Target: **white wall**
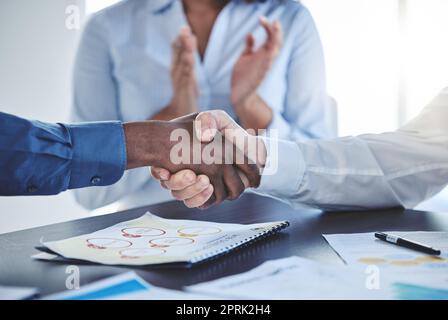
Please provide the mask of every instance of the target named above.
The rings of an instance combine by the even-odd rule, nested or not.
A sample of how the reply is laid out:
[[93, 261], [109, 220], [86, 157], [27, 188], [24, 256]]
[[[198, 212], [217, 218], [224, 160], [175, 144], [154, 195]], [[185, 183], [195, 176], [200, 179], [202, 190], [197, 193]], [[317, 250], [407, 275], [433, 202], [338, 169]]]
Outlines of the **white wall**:
[[[0, 110], [25, 117], [47, 121], [64, 121], [68, 119], [71, 62], [79, 31], [68, 30], [65, 26], [66, 15], [65, 10], [68, 5], [78, 5], [82, 9], [83, 1], [71, 0], [0, 0]], [[30, 198], [20, 197], [12, 198], [0, 197], [0, 233], [82, 217], [87, 215], [86, 211], [78, 206], [69, 192], [61, 195], [52, 197], [34, 197]]]

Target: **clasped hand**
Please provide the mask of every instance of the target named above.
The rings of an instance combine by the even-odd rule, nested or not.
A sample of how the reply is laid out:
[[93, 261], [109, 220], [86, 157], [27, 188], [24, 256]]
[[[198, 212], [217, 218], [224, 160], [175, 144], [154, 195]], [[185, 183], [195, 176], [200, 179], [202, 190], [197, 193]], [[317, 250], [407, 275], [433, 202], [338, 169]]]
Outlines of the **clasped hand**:
[[240, 127], [224, 111], [211, 111], [198, 114], [193, 114], [167, 122], [163, 121], [148, 121], [124, 124], [128, 159], [128, 169], [144, 166], [152, 166], [152, 175], [161, 181], [162, 186], [171, 190], [174, 197], [183, 201], [189, 207], [197, 207], [206, 208], [213, 204], [217, 204], [227, 199], [232, 200], [238, 198], [247, 187], [255, 188], [259, 186], [266, 151], [260, 138], [249, 134]]
[[[224, 140], [226, 144], [232, 146], [237, 156], [232, 158], [234, 162], [233, 169], [237, 169], [238, 176], [243, 185], [243, 188], [238, 188], [235, 192], [235, 186], [231, 186], [237, 179], [234, 172], [228, 168], [228, 164], [224, 166], [224, 172], [229, 171], [228, 176], [235, 179], [226, 179], [222, 182], [218, 179], [191, 169], [182, 170], [178, 172], [173, 171], [168, 168], [161, 166], [152, 166], [151, 171], [153, 177], [159, 180], [162, 187], [171, 190], [173, 197], [184, 202], [186, 206], [192, 208], [194, 207], [205, 208], [220, 202], [225, 199], [232, 200], [236, 199], [246, 188], [250, 187], [254, 188], [258, 187], [262, 170], [266, 161], [266, 149], [262, 138], [249, 134], [236, 123], [229, 115], [224, 112], [219, 110], [200, 113], [196, 118], [194, 126], [194, 136], [203, 143], [212, 143], [218, 141]], [[225, 195], [225, 188], [234, 191], [228, 193], [227, 198]], [[224, 193], [222, 190], [224, 186]]]

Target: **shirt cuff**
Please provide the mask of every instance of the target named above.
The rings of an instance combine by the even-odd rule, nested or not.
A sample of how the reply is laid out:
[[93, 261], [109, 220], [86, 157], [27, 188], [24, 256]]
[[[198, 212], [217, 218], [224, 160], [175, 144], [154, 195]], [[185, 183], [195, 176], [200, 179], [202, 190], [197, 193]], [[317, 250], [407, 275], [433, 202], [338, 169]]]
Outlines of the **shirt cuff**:
[[273, 139], [265, 137], [262, 137], [266, 146], [267, 154], [266, 163], [259, 188], [255, 191], [262, 193], [283, 198], [296, 195], [302, 182], [305, 170], [305, 165], [303, 155], [297, 143], [290, 141]]
[[70, 178], [69, 189], [81, 188], [91, 186], [104, 186], [113, 184], [121, 178], [126, 168], [126, 147], [125, 143], [124, 130], [121, 122], [115, 121], [111, 122], [103, 122], [85, 123], [69, 125], [63, 125], [70, 133], [71, 146], [73, 151]]

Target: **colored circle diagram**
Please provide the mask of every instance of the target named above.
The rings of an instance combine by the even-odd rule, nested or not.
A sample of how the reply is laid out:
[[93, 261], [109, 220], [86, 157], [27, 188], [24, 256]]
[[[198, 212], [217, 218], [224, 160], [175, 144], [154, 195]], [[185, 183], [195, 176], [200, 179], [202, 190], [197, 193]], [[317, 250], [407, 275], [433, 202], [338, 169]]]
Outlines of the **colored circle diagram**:
[[179, 236], [184, 237], [190, 237], [203, 236], [217, 234], [223, 231], [219, 228], [215, 227], [185, 227], [187, 228], [182, 228], [178, 230], [178, 232]]
[[157, 238], [150, 241], [149, 242], [150, 246], [153, 247], [165, 248], [163, 247], [181, 246], [188, 245], [194, 243], [194, 240], [189, 238], [175, 237], [165, 237], [163, 238]]
[[129, 247], [133, 244], [130, 241], [118, 239], [110, 238], [92, 238], [86, 240], [88, 248], [99, 249], [120, 248], [124, 248]]
[[125, 237], [132, 238], [136, 238], [154, 236], [160, 236], [166, 233], [164, 230], [159, 229], [155, 228], [143, 227], [134, 227], [130, 228], [126, 228], [121, 230], [123, 236]]

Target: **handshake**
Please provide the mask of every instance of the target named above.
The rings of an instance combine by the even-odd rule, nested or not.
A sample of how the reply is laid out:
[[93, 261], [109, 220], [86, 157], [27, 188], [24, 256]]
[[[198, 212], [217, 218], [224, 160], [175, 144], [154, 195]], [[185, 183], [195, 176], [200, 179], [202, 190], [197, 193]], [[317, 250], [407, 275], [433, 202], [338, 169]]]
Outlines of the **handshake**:
[[151, 121], [127, 123], [124, 126], [126, 141], [128, 169], [151, 165], [152, 176], [161, 182], [162, 187], [169, 189], [175, 198], [184, 202], [187, 207], [194, 208], [206, 208], [214, 204], [218, 204], [225, 200], [233, 200], [238, 198], [246, 188], [255, 188], [259, 186], [267, 155], [265, 144], [262, 137], [250, 133], [241, 128], [229, 115], [222, 111], [217, 110], [195, 114], [191, 114], [168, 122], [162, 121]]

